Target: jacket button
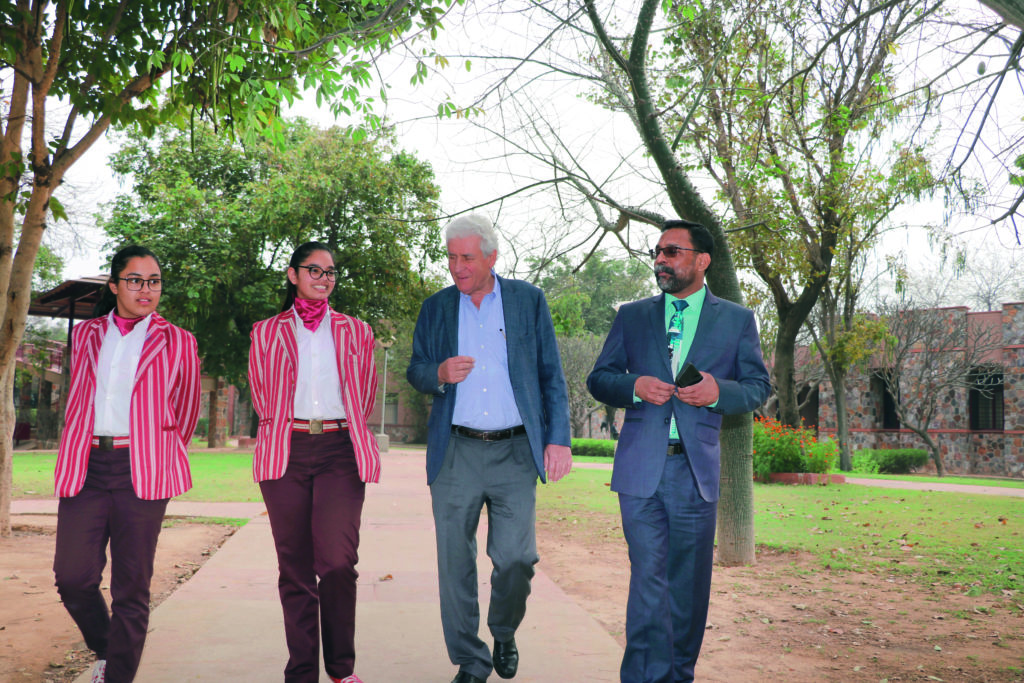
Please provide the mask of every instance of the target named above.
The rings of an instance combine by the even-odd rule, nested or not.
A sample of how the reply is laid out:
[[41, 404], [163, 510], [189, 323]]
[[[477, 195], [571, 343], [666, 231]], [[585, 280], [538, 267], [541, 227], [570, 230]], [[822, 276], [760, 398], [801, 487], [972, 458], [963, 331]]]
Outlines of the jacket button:
[[665, 418], [664, 420], [664, 424], [669, 424], [671, 420], [671, 418]]

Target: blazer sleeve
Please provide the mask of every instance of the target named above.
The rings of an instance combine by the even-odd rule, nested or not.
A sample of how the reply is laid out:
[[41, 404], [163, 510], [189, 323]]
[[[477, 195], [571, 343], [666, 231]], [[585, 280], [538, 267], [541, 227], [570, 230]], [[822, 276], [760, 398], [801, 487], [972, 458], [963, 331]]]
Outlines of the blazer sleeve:
[[255, 323], [251, 333], [251, 343], [248, 361], [248, 376], [253, 409], [262, 420], [270, 417], [266, 403], [266, 374], [264, 364], [266, 353], [262, 342], [264, 331], [260, 323]]
[[371, 325], [363, 324], [365, 334], [361, 334], [361, 342], [357, 360], [360, 385], [365, 389], [361, 392], [362, 398], [362, 408], [365, 418], [369, 418], [373, 411], [378, 387], [378, 378], [376, 368], [374, 351], [375, 347], [375, 337]]
[[597, 401], [616, 408], [630, 408], [634, 406], [634, 390], [636, 381], [641, 375], [631, 371], [626, 346], [627, 308], [621, 307], [615, 318], [611, 329], [593, 369], [587, 379], [588, 390]]
[[538, 377], [540, 384], [541, 400], [546, 419], [545, 421], [547, 432], [544, 439], [544, 444], [571, 446], [571, 432], [569, 418], [568, 393], [561, 362], [561, 358], [551, 315], [543, 293], [538, 292], [535, 316], [535, 326], [537, 338]]
[[200, 407], [201, 383], [200, 362], [197, 352], [197, 343], [195, 337], [182, 329], [179, 333], [182, 340], [182, 361], [178, 380], [173, 399], [173, 403], [182, 440], [186, 445], [190, 442], [196, 428], [199, 417]]
[[740, 333], [732, 374], [733, 379], [721, 379], [716, 377], [720, 394], [714, 411], [726, 414], [740, 414], [753, 411], [767, 399], [771, 389], [770, 376], [764, 364], [760, 342], [753, 313], [744, 309], [745, 322]]
[[414, 330], [412, 354], [406, 374], [407, 381], [417, 390], [425, 394], [440, 395], [444, 392], [439, 388], [438, 367], [445, 359], [441, 358], [440, 337], [442, 332], [438, 331], [439, 321], [433, 303], [428, 299], [421, 307]]

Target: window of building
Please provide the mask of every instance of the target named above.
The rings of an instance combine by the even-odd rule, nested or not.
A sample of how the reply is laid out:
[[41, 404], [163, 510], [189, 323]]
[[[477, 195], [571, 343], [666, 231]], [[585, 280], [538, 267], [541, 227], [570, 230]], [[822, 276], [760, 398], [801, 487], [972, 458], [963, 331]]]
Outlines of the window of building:
[[1002, 431], [1004, 427], [1004, 379], [1001, 370], [991, 368], [979, 367], [971, 371], [968, 379], [970, 387], [968, 392], [969, 412], [969, 429], [974, 430], [993, 430]]
[[383, 413], [384, 424], [397, 424], [398, 420], [398, 393], [387, 393], [385, 397], [384, 406], [384, 415]]
[[882, 371], [875, 371], [871, 377], [871, 394], [876, 397], [878, 409], [877, 414], [879, 429], [900, 429], [900, 422], [896, 410], [898, 399], [898, 389], [896, 397], [891, 392]]

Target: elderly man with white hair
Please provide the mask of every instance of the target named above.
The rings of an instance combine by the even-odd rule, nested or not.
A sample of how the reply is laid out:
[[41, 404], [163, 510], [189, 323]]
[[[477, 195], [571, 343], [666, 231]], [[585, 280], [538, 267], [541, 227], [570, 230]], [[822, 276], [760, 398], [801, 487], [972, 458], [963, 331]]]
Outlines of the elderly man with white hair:
[[[481, 683], [494, 671], [503, 678], [515, 677], [520, 659], [514, 636], [523, 618], [537, 557], [535, 533], [536, 481], [556, 481], [568, 473], [572, 465], [567, 391], [551, 317], [542, 291], [526, 282], [499, 277], [493, 270], [497, 257], [497, 236], [489, 219], [472, 213], [453, 220], [445, 229], [449, 270], [455, 284], [429, 297], [423, 304], [415, 327], [413, 351], [406, 377], [417, 390], [434, 396], [428, 431], [427, 468], [436, 533], [442, 625], [450, 660], [460, 668], [452, 683]], [[479, 619], [476, 562], [476, 532], [481, 510], [486, 506], [488, 513], [487, 552], [493, 563], [488, 626], [494, 641], [493, 651], [478, 637]]]

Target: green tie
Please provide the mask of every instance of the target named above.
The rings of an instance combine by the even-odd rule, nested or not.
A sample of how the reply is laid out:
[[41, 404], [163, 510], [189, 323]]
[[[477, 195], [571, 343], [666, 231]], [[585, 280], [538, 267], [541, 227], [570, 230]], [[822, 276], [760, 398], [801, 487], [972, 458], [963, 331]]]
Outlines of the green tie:
[[[688, 306], [688, 302], [684, 300], [674, 300], [673, 304], [676, 310], [670, 321], [667, 336], [672, 371], [674, 376], [683, 360], [683, 354], [681, 353], [683, 325], [683, 310]], [[676, 422], [673, 415], [670, 425], [670, 440], [678, 440], [679, 436]]]

